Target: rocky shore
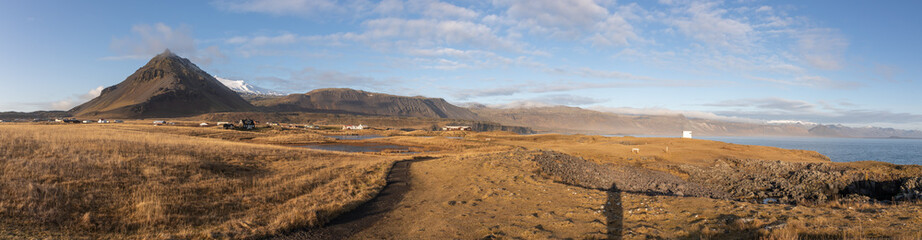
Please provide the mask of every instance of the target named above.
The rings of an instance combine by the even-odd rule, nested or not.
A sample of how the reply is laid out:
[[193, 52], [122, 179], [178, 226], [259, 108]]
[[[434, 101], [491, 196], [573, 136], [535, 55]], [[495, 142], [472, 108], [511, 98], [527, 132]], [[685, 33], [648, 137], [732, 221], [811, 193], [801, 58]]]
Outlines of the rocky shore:
[[669, 173], [636, 166], [605, 164], [600, 164], [581, 158], [554, 151], [537, 151], [532, 159], [539, 164], [542, 175], [559, 182], [594, 189], [622, 191], [647, 194], [704, 197], [762, 203], [782, 203], [786, 204], [817, 203], [842, 199], [853, 201], [890, 203], [896, 201], [922, 200], [922, 176], [918, 176], [918, 168], [895, 167], [890, 171], [881, 172], [837, 163], [806, 163], [758, 160], [718, 159], [708, 166], [664, 163], [650, 164], [644, 166], [656, 169], [670, 169], [675, 171], [685, 179]]

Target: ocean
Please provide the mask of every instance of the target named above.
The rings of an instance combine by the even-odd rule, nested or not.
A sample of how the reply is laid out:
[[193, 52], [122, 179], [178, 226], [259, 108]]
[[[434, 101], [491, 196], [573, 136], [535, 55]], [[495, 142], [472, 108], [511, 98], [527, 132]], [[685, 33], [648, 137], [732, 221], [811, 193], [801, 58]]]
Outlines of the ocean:
[[870, 160], [900, 164], [911, 164], [922, 165], [922, 139], [881, 139], [859, 138], [818, 138], [796, 137], [694, 137], [698, 139], [712, 140], [738, 144], [768, 146], [789, 149], [799, 149], [816, 151], [827, 156], [834, 162], [846, 162]]

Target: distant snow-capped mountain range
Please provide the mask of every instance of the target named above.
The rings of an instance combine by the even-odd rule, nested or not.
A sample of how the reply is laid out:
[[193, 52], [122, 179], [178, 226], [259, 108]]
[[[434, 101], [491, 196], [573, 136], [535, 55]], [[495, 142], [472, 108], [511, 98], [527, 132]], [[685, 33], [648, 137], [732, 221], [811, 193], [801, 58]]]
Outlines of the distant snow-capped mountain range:
[[271, 90], [259, 87], [249, 84], [242, 80], [232, 80], [214, 76], [218, 81], [232, 90], [240, 94], [257, 95], [263, 95], [282, 96], [287, 94], [280, 92]]

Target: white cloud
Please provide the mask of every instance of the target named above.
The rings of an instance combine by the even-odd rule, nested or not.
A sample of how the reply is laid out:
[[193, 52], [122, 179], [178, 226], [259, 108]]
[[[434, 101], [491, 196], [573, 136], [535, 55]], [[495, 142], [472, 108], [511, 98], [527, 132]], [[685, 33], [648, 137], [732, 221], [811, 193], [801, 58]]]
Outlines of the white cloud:
[[824, 89], [850, 89], [862, 86], [860, 83], [852, 81], [836, 81], [825, 77], [819, 76], [803, 75], [801, 76], [793, 77], [789, 79], [779, 79], [763, 77], [756, 77], [750, 76], [749, 78], [754, 80], [766, 82], [776, 83], [784, 85], [797, 86], [801, 86]]
[[496, 3], [508, 5], [507, 14], [512, 17], [520, 20], [521, 24], [530, 25], [531, 27], [552, 30], [559, 32], [568, 33], [573, 31], [591, 27], [608, 15], [608, 10], [591, 0], [511, 0], [507, 1], [496, 1]]
[[[528, 108], [535, 108], [559, 106], [573, 106], [594, 104], [606, 101], [606, 100], [567, 94], [551, 94], [532, 98], [515, 100], [497, 104], [491, 104], [483, 105], [492, 108], [505, 109]], [[475, 106], [484, 104], [471, 104]]]
[[740, 122], [759, 123], [763, 122], [762, 120], [728, 116], [724, 116], [709, 112], [674, 110], [662, 108], [642, 108], [620, 107], [591, 107], [591, 109], [598, 111], [618, 114], [637, 115], [646, 115], [669, 116], [682, 115], [688, 118], [693, 118], [715, 120], [735, 122]]
[[461, 100], [465, 100], [478, 97], [510, 96], [519, 93], [523, 91], [523, 85], [517, 85], [515, 86], [510, 86], [490, 88], [485, 88], [467, 89], [455, 92], [454, 95], [457, 98]]
[[[507, 7], [504, 16], [490, 15], [484, 18], [484, 22], [498, 24], [508, 25], [516, 29], [523, 30], [535, 36], [548, 36], [568, 40], [577, 40], [590, 43], [594, 46], [601, 47], [618, 47], [627, 46], [634, 42], [642, 42], [643, 40], [636, 31], [628, 19], [636, 19], [635, 11], [643, 11], [635, 4], [617, 7], [612, 3], [601, 3], [591, 0], [530, 0], [503, 0], [494, 2], [494, 6]], [[617, 11], [609, 11], [610, 8]]]
[[179, 54], [194, 54], [196, 50], [195, 40], [192, 36], [192, 31], [189, 26], [183, 25], [177, 28], [173, 28], [162, 23], [157, 23], [152, 25], [142, 24], [135, 25], [130, 29], [133, 35], [121, 38], [117, 38], [113, 39], [110, 45], [111, 49], [118, 54], [115, 58], [125, 58], [146, 59], [161, 52], [168, 48], [173, 52]]
[[843, 68], [844, 57], [844, 53], [849, 44], [847, 40], [840, 34], [836, 31], [831, 29], [810, 29], [805, 31], [798, 33], [798, 46], [804, 61], [814, 67], [827, 70], [834, 70]]
[[655, 81], [659, 79], [646, 76], [639, 76], [632, 74], [623, 72], [615, 71], [609, 71], [597, 70], [589, 68], [584, 68], [577, 69], [576, 73], [581, 76], [589, 78], [598, 78], [615, 79], [634, 80], [651, 81]]
[[628, 46], [631, 42], [640, 40], [640, 37], [635, 32], [635, 30], [632, 25], [625, 20], [625, 18], [619, 15], [613, 15], [608, 17], [605, 21], [600, 22], [595, 26], [598, 31], [592, 36], [588, 38], [592, 43], [593, 45], [602, 46]]
[[224, 60], [226, 57], [217, 46], [210, 46], [203, 49], [197, 48], [196, 41], [193, 37], [191, 26], [183, 25], [175, 28], [162, 23], [156, 23], [152, 25], [144, 24], [138, 24], [131, 27], [131, 35], [119, 38], [114, 38], [110, 44], [110, 48], [116, 55], [102, 58], [105, 60], [146, 60], [168, 49], [199, 64], [207, 65], [216, 60]]
[[516, 101], [513, 101], [505, 103], [497, 104], [489, 104], [485, 106], [492, 108], [504, 109], [531, 108], [551, 107], [555, 105], [542, 102], [535, 101], [531, 100], [520, 100]]
[[769, 120], [768, 123], [789, 123], [794, 122], [830, 124], [845, 124], [853, 126], [859, 124], [869, 124], [918, 128], [922, 122], [922, 115], [910, 113], [902, 113], [879, 109], [872, 110], [864, 109], [857, 105], [846, 102], [830, 103], [826, 101], [818, 101], [812, 102], [801, 100], [772, 97], [770, 98], [746, 99], [729, 100], [703, 105], [716, 108], [713, 113], [719, 116], [726, 116], [736, 118]]
[[60, 110], [68, 110], [76, 106], [99, 96], [105, 87], [103, 86], [98, 86], [98, 87], [91, 89], [85, 94], [75, 95], [68, 98], [53, 102], [45, 104], [40, 104], [41, 109]]
[[480, 14], [472, 10], [447, 3], [436, 1], [428, 2], [428, 6], [423, 10], [423, 15], [433, 18], [439, 18], [462, 19], [473, 19], [478, 17]]
[[104, 90], [104, 86], [98, 86], [97, 88], [91, 89], [85, 96], [84, 94], [84, 99], [89, 100], [93, 98], [97, 97], [101, 95], [102, 90]]
[[794, 100], [779, 98], [762, 98], [760, 99], [746, 99], [730, 100], [716, 103], [708, 104], [705, 106], [747, 108], [751, 108], [780, 111], [811, 111], [816, 109], [816, 105], [800, 100]]
[[525, 49], [528, 45], [508, 36], [500, 36], [497, 31], [486, 25], [466, 20], [418, 19], [390, 18], [369, 19], [362, 23], [363, 30], [359, 32], [350, 32], [322, 35], [302, 36], [290, 33], [285, 33], [274, 36], [239, 36], [226, 39], [225, 43], [235, 45], [241, 50], [257, 52], [279, 46], [301, 44], [305, 43], [318, 45], [335, 46], [344, 46], [348, 43], [360, 43], [383, 52], [420, 48], [473, 48], [481, 50], [499, 50], [517, 54], [542, 55], [547, 53]]
[[665, 20], [671, 25], [675, 27], [682, 33], [694, 39], [712, 46], [723, 48], [736, 52], [744, 52], [753, 46], [755, 40], [754, 29], [749, 23], [726, 17], [727, 10], [719, 8], [717, 3], [713, 2], [693, 2], [682, 7], [682, 11], [687, 15]]
[[557, 105], [574, 106], [594, 104], [603, 102], [607, 101], [607, 100], [588, 97], [569, 94], [552, 94], [538, 97], [532, 99], [532, 101], [541, 102], [553, 105]]
[[354, 73], [350, 73], [332, 70], [319, 70], [311, 67], [307, 67], [300, 70], [290, 71], [288, 78], [274, 77], [255, 77], [249, 78], [268, 84], [273, 85], [273, 89], [278, 89], [287, 92], [302, 92], [319, 88], [350, 88], [366, 90], [379, 90], [399, 83], [399, 79], [379, 79], [372, 77], [364, 76]]
[[899, 67], [881, 64], [875, 64], [875, 65], [872, 71], [875, 75], [874, 79], [879, 81], [896, 82], [901, 81], [896, 77], [904, 71], [900, 68]]
[[263, 13], [275, 15], [287, 15], [308, 16], [313, 14], [317, 14], [342, 11], [342, 7], [335, 1], [325, 0], [244, 0], [240, 1], [216, 1], [212, 3], [225, 10], [236, 12], [250, 12]]
[[383, 0], [377, 4], [373, 10], [375, 12], [382, 15], [396, 15], [404, 11], [405, 7], [403, 1], [399, 0]]
[[[523, 43], [497, 35], [495, 31], [488, 26], [468, 21], [424, 19], [411, 19], [385, 18], [366, 21], [363, 25], [366, 31], [356, 36], [356, 39], [361, 39], [369, 42], [379, 43], [383, 40], [398, 44], [406, 40], [411, 45], [421, 47], [463, 45], [516, 52], [525, 52]], [[392, 46], [395, 44], [388, 44], [384, 47]]]

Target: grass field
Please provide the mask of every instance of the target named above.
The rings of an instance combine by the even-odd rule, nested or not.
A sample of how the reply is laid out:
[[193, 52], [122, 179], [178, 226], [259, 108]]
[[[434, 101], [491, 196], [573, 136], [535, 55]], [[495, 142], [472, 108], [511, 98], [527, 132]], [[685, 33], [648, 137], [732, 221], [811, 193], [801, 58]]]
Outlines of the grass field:
[[[354, 238], [385, 236], [393, 238], [472, 238], [486, 236], [549, 238], [569, 236], [577, 238], [602, 237], [616, 229], [626, 239], [662, 238], [671, 239], [812, 239], [870, 238], [919, 239], [922, 203], [876, 204], [841, 200], [793, 205], [759, 203], [694, 197], [662, 196], [626, 192], [615, 194], [594, 189], [583, 189], [542, 178], [529, 154], [534, 150], [553, 150], [612, 166], [625, 165], [661, 171], [688, 179], [688, 173], [658, 166], [669, 165], [714, 168], [714, 159], [826, 163], [857, 168], [874, 178], [918, 176], [922, 168], [874, 162], [832, 163], [816, 152], [741, 145], [694, 139], [611, 137], [576, 135], [520, 135], [504, 132], [446, 132], [383, 130], [350, 131], [289, 129], [277, 127], [246, 131], [225, 130], [215, 127], [195, 127], [195, 122], [174, 126], [152, 126], [145, 121], [120, 124], [58, 124], [0, 123], [0, 239], [52, 238], [57, 239], [238, 239], [272, 235], [300, 228], [319, 226], [373, 198], [385, 184], [385, 177], [393, 162], [413, 156], [381, 153], [353, 154], [310, 150], [286, 145], [332, 142], [323, 135], [368, 134], [391, 136], [360, 141], [413, 146], [431, 159], [410, 167], [412, 186], [396, 210], [385, 213], [387, 218]], [[600, 215], [605, 203], [619, 206], [612, 216]]]
[[374, 196], [385, 183], [384, 177], [395, 157], [323, 152], [288, 147], [228, 141], [223, 139], [246, 138], [256, 141], [262, 136], [266, 142], [314, 139], [314, 135], [289, 134], [282, 137], [253, 133], [200, 128], [136, 125], [59, 125], [3, 124], [0, 128], [0, 232], [0, 238], [79, 236], [87, 238], [195, 238], [259, 236], [301, 227], [318, 226], [337, 214], [350, 209]]

